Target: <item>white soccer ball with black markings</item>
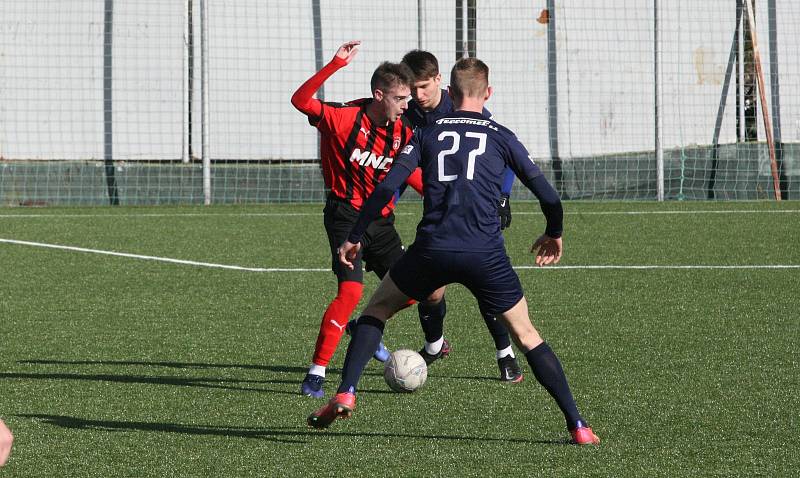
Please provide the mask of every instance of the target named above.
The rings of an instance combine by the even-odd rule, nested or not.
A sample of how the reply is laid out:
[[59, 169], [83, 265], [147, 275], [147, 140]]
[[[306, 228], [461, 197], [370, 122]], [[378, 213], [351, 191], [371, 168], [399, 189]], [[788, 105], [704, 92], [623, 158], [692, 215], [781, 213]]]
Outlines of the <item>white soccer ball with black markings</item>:
[[389, 358], [385, 363], [384, 374], [384, 379], [391, 389], [397, 392], [412, 392], [423, 386], [427, 378], [427, 366], [423, 357], [415, 351], [408, 349], [402, 349], [393, 351]]

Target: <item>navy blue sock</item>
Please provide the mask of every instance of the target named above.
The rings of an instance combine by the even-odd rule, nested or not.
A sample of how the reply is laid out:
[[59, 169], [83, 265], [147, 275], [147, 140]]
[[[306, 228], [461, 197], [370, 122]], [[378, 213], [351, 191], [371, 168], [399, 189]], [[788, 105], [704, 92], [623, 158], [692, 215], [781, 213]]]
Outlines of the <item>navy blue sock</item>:
[[347, 349], [346, 357], [344, 362], [341, 383], [336, 393], [350, 392], [355, 393], [358, 382], [366, 365], [372, 357], [382, 337], [385, 323], [374, 317], [364, 315], [359, 318], [351, 333], [351, 339]]
[[544, 342], [524, 354], [536, 378], [539, 382], [555, 400], [565, 417], [568, 429], [573, 430], [581, 423], [581, 427], [586, 425], [579, 413], [577, 407], [561, 365], [557, 357], [546, 342]]
[[443, 337], [443, 323], [446, 312], [446, 302], [443, 296], [439, 303], [430, 305], [422, 302], [418, 303], [418, 312], [420, 323], [424, 333], [426, 342], [435, 342]]
[[495, 314], [482, 314], [487, 327], [493, 338], [496, 350], [501, 350], [511, 346], [511, 343], [508, 330], [502, 321], [496, 318]]

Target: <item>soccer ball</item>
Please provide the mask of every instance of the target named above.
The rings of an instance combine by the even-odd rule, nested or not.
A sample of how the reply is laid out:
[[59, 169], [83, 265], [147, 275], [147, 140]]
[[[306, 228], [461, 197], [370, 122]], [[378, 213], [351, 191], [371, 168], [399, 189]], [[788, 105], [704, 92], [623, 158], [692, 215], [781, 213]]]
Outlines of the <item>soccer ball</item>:
[[415, 351], [408, 349], [402, 349], [393, 351], [389, 358], [385, 363], [384, 372], [384, 379], [391, 389], [397, 392], [413, 392], [422, 386], [425, 382], [427, 378], [427, 366], [425, 361], [421, 355]]

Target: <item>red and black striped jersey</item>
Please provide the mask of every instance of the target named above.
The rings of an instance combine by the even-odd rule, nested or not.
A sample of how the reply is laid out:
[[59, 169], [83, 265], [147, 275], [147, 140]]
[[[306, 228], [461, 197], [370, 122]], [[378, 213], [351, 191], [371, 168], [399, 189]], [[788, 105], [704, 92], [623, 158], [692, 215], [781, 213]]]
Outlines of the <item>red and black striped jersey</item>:
[[[320, 117], [309, 117], [309, 122], [321, 132], [320, 146], [323, 175], [326, 187], [338, 198], [348, 201], [356, 210], [360, 210], [363, 204], [390, 169], [397, 154], [409, 141], [412, 135], [412, 124], [402, 115], [395, 122], [387, 125], [374, 125], [366, 113], [366, 107], [374, 99], [366, 98], [344, 103], [323, 103]], [[393, 201], [382, 210], [382, 216], [387, 216], [395, 206]]]

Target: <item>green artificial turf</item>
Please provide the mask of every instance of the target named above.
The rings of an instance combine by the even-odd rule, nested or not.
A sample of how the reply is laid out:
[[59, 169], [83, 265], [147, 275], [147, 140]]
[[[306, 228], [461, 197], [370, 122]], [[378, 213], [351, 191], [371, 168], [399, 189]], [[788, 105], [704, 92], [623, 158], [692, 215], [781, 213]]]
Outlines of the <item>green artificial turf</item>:
[[[383, 382], [381, 364], [371, 361], [362, 379], [354, 417], [321, 432], [306, 427], [305, 417], [324, 402], [297, 394], [312, 353], [321, 315], [336, 290], [319, 205], [215, 207], [0, 209], [0, 238], [224, 265], [302, 270], [251, 272], [0, 242], [0, 415], [15, 433], [16, 445], [1, 477], [103, 476], [159, 477], [210, 476], [792, 476], [800, 466], [797, 449], [799, 370], [796, 351], [800, 337], [800, 269], [743, 266], [800, 266], [800, 202], [743, 202], [721, 203], [566, 202], [565, 255], [559, 268], [518, 269], [535, 325], [560, 357], [581, 410], [603, 442], [597, 447], [571, 447], [561, 414], [518, 353], [527, 375], [520, 385], [500, 383], [492, 343], [472, 297], [459, 284], [449, 287], [445, 332], [454, 349], [450, 357], [431, 366], [427, 384], [415, 394], [393, 394]], [[531, 266], [528, 246], [544, 227], [538, 204], [517, 202], [506, 242], [514, 266]], [[422, 336], [414, 308], [402, 312], [386, 326], [385, 343], [391, 349], [421, 347]], [[420, 204], [400, 204], [397, 225], [406, 243], [412, 242]], [[346, 337], [329, 369], [326, 393], [334, 392], [344, 355]], [[368, 275], [362, 305], [378, 282]]]

